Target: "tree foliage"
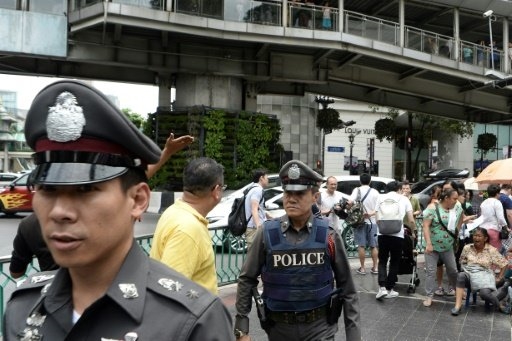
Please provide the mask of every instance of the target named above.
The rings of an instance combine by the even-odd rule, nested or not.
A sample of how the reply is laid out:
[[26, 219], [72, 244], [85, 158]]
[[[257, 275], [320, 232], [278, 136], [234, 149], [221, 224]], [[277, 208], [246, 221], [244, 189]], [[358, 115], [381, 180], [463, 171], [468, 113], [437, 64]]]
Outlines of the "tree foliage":
[[137, 128], [142, 129], [143, 129], [144, 122], [146, 121], [141, 115], [132, 111], [131, 109], [127, 108], [120, 109], [127, 117]]
[[478, 151], [482, 153], [482, 155], [484, 155], [492, 149], [496, 147], [497, 139], [496, 135], [495, 135], [491, 133], [484, 133], [477, 136], [477, 145]]

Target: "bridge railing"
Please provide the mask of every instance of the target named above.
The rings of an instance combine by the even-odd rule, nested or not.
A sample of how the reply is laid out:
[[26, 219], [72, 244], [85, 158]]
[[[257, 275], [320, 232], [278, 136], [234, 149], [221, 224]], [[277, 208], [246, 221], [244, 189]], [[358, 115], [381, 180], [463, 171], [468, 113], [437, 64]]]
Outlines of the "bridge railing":
[[[209, 230], [212, 239], [212, 243], [215, 253], [215, 259], [218, 282], [219, 287], [220, 286], [236, 282], [246, 256], [245, 240], [242, 238], [236, 238], [228, 235], [223, 227]], [[1, 333], [2, 327], [5, 304], [16, 286], [17, 280], [11, 277], [9, 272], [10, 256], [0, 257], [0, 331]], [[134, 238], [145, 253], [149, 255], [153, 239], [153, 235], [144, 235]], [[416, 248], [418, 252], [423, 253], [425, 246], [423, 241], [422, 228], [422, 218], [417, 218], [416, 223], [418, 234], [418, 242]], [[39, 266], [35, 258], [26, 271], [26, 275], [39, 271]], [[358, 258], [357, 247], [352, 247], [347, 250], [349, 258]], [[369, 256], [369, 250], [367, 250], [367, 256]]]
[[[314, 30], [326, 30], [341, 32], [375, 40], [398, 46], [400, 41], [400, 27], [399, 23], [345, 10], [343, 13], [345, 26], [340, 28], [339, 22], [339, 8], [329, 8], [328, 13], [324, 12], [326, 8], [322, 6], [289, 3], [288, 14], [285, 24], [286, 26]], [[240, 21], [265, 25], [282, 26], [282, 3], [276, 0], [248, 1], [242, 3], [237, 0], [173, 0], [171, 8], [173, 12], [206, 17], [229, 21]], [[405, 26], [405, 47], [415, 50], [450, 59], [455, 60], [455, 39], [451, 37], [409, 26]], [[503, 61], [506, 56], [503, 50], [495, 48], [492, 54], [489, 46], [461, 40], [459, 46], [459, 62], [487, 68], [493, 68], [493, 61], [495, 70], [506, 72]], [[166, 10], [169, 0], [111, 0], [112, 2], [160, 10]], [[81, 8], [103, 1], [101, 0], [74, 0], [75, 8]], [[331, 19], [324, 22], [324, 13], [326, 18]]]
[[344, 11], [344, 19], [345, 23], [344, 32], [362, 37], [380, 41], [394, 45], [399, 45], [399, 41], [400, 27], [398, 23], [349, 11]]
[[338, 14], [339, 12], [337, 8], [312, 5], [300, 5], [292, 3], [289, 3], [288, 15], [288, 27], [292, 27], [316, 30], [339, 31]]

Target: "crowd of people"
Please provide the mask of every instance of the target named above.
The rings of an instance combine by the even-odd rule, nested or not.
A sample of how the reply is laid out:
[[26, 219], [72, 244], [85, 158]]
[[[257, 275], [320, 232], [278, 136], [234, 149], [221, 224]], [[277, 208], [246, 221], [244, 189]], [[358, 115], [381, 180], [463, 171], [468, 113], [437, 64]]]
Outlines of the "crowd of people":
[[[459, 315], [467, 287], [476, 292], [497, 311], [507, 311], [503, 303], [510, 285], [511, 238], [500, 237], [512, 224], [512, 204], [509, 185], [487, 187], [488, 198], [480, 205], [480, 223], [474, 227], [475, 214], [467, 200], [467, 192], [456, 183], [447, 181], [443, 187], [433, 189], [429, 206], [422, 212], [416, 199], [410, 195], [410, 183], [391, 181], [386, 186], [386, 193], [380, 193], [371, 187], [371, 175], [362, 173], [359, 185], [345, 204], [338, 190], [336, 178], [328, 176], [325, 191], [319, 191], [324, 178], [300, 160], [292, 160], [283, 165], [279, 173], [283, 189], [284, 216], [273, 220], [265, 213], [263, 191], [268, 184], [267, 170], [254, 170], [253, 183], [245, 197], [248, 250], [238, 278], [235, 321], [218, 296], [215, 260], [205, 216], [221, 201], [225, 187], [223, 166], [205, 156], [190, 160], [183, 170], [183, 195], [162, 214], [157, 224], [150, 256], [145, 255], [133, 238], [133, 227], [149, 205], [150, 191], [147, 181], [174, 154], [193, 142], [193, 136], [169, 137], [163, 150], [141, 133], [101, 92], [77, 81], [60, 81], [46, 87], [36, 96], [27, 115], [25, 129], [26, 141], [34, 151], [35, 168], [29, 179], [35, 191], [33, 202], [34, 213], [21, 221], [15, 241], [10, 270], [13, 278], [23, 277], [34, 254], [38, 257], [42, 272], [31, 275], [15, 290], [7, 305], [2, 333], [5, 340], [66, 339], [97, 340], [249, 340], [249, 316], [254, 300], [261, 326], [270, 340], [333, 340], [338, 330], [338, 319], [343, 316], [346, 340], [361, 340], [359, 299], [346, 251], [338, 228], [341, 217], [361, 215], [353, 226], [360, 264], [353, 275], [366, 276], [366, 249], [370, 248], [371, 263], [370, 274], [376, 275], [379, 287], [377, 300], [399, 297], [396, 286], [405, 237], [418, 238], [415, 218], [423, 214], [423, 236], [425, 241], [426, 297], [423, 306], [432, 306], [434, 295], [455, 295], [452, 315]], [[447, 272], [449, 286], [446, 292], [442, 286], [443, 267]]]

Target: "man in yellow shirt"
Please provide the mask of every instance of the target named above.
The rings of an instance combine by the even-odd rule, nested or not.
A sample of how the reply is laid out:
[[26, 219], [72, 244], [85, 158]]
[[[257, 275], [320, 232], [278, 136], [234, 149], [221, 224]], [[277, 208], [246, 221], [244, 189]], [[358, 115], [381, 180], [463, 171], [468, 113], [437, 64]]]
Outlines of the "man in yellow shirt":
[[225, 187], [224, 182], [223, 167], [212, 159], [203, 157], [192, 160], [185, 168], [183, 174], [183, 196], [168, 208], [164, 212], [158, 221], [150, 254], [151, 258], [158, 260], [174, 269], [207, 289], [214, 294], [218, 294], [217, 280], [214, 255], [210, 236], [208, 231], [206, 215], [220, 202]]

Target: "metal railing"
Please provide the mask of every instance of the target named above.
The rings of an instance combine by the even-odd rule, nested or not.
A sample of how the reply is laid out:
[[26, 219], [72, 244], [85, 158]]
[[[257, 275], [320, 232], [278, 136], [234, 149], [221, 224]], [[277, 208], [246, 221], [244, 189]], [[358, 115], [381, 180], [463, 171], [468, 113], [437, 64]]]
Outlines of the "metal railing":
[[[286, 26], [314, 30], [327, 30], [337, 32], [342, 32], [398, 46], [400, 42], [400, 27], [399, 23], [346, 10], [343, 12], [344, 20], [344, 27], [340, 29], [339, 20], [339, 9], [312, 5], [289, 3]], [[241, 2], [236, 0], [174, 0], [171, 12], [212, 18], [229, 21], [236, 21], [275, 26], [282, 26], [282, 3], [274, 0]], [[455, 38], [409, 26], [405, 26], [404, 47], [454, 60], [456, 59], [454, 51], [456, 46]], [[464, 63], [505, 72], [510, 72], [504, 68], [504, 58], [509, 58], [502, 50], [495, 48], [492, 54], [489, 46], [472, 42], [460, 40], [458, 47], [458, 61]], [[113, 2], [160, 10], [165, 10], [167, 0], [110, 0]], [[75, 0], [75, 8], [82, 8], [102, 1], [100, 0]]]
[[[221, 286], [236, 282], [246, 256], [246, 250], [245, 239], [242, 237], [233, 237], [226, 232], [224, 228], [209, 229], [212, 240], [212, 244], [215, 252], [215, 259], [218, 282], [218, 285]], [[9, 272], [10, 256], [0, 257], [1, 271], [0, 276], [0, 332], [3, 319], [4, 309], [7, 300], [16, 287], [17, 281], [11, 277]], [[153, 235], [144, 235], [134, 238], [145, 253], [149, 255], [153, 239]], [[422, 231], [422, 218], [417, 218], [416, 223], [418, 234], [418, 242], [416, 248], [421, 254], [424, 250], [424, 245]], [[40, 270], [36, 259], [35, 258], [26, 271], [26, 276]], [[358, 258], [357, 247], [350, 247], [347, 251], [349, 258]], [[369, 249], [366, 254], [369, 256]]]
[[302, 28], [316, 30], [339, 31], [338, 16], [339, 12], [337, 8], [327, 7], [312, 5], [300, 5], [289, 3], [288, 18], [288, 26], [291, 27]]
[[344, 11], [344, 19], [345, 23], [344, 32], [349, 34], [380, 41], [397, 46], [399, 45], [399, 41], [400, 27], [398, 23], [349, 11]]

